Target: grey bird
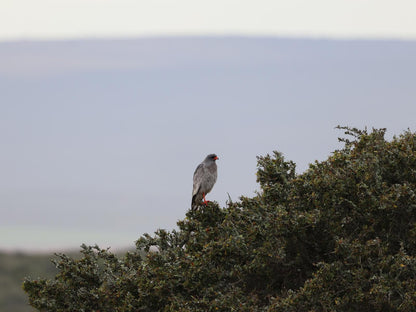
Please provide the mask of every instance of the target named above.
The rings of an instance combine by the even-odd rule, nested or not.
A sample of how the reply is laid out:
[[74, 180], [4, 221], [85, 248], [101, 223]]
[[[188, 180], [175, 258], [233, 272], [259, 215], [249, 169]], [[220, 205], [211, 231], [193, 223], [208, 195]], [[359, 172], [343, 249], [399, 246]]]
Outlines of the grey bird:
[[[193, 187], [191, 208], [193, 210], [198, 207], [201, 203], [206, 205], [208, 202], [205, 197], [212, 189], [217, 179], [217, 166], [215, 162], [218, 158], [216, 154], [209, 154], [201, 164], [199, 164], [194, 173], [193, 178]], [[204, 202], [201, 202], [203, 198]]]

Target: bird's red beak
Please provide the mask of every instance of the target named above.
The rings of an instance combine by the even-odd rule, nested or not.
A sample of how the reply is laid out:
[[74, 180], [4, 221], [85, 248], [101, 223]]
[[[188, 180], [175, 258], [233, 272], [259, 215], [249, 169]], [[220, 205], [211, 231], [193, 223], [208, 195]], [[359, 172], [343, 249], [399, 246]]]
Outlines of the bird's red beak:
[[220, 158], [216, 157], [215, 156], [214, 160], [218, 160]]

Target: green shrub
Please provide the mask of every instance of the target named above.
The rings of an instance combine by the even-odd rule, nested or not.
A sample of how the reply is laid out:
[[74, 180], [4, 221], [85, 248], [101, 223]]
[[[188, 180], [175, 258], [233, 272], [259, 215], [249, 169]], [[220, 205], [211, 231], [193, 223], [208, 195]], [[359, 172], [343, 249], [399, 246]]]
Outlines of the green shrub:
[[[371, 133], [352, 128], [341, 127], [350, 138], [339, 139], [345, 144], [342, 149], [334, 151], [327, 160], [313, 163], [303, 174], [295, 174], [295, 164], [284, 159], [278, 152], [258, 158], [257, 178], [261, 191], [253, 198], [241, 197], [238, 202], [229, 202], [224, 209], [214, 202], [194, 212], [188, 211], [184, 220], [178, 222], [178, 230], [171, 231], [159, 230], [152, 236], [146, 234], [136, 242], [137, 250], [120, 257], [98, 247], [82, 246], [82, 257], [76, 261], [62, 254], [56, 264], [59, 270], [54, 280], [26, 280], [24, 286], [32, 306], [42, 311], [415, 311], [416, 300], [416, 135], [408, 131], [390, 141], [384, 139], [385, 129], [374, 129]], [[149, 252], [150, 246], [158, 246], [158, 252]]]

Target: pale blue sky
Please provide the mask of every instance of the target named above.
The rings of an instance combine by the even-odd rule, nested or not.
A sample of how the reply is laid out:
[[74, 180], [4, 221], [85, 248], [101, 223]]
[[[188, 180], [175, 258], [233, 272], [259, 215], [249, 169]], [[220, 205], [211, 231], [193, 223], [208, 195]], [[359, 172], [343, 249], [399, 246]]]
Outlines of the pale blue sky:
[[310, 162], [324, 159], [338, 146], [337, 137], [342, 134], [333, 128], [338, 124], [362, 127], [387, 127], [389, 137], [408, 128], [415, 130], [416, 104], [416, 41], [361, 41], [295, 40], [272, 38], [158, 38], [123, 40], [0, 43], [0, 140], [2, 148], [0, 155], [0, 249], [59, 249], [97, 243], [105, 247], [130, 246], [144, 232], [152, 232], [159, 227], [173, 229], [178, 219], [183, 219], [190, 205], [193, 171], [208, 153], [218, 153], [219, 179], [208, 199], [219, 201], [223, 206], [229, 194], [235, 201], [240, 195], [252, 196], [256, 188], [256, 156], [278, 150], [298, 164], [299, 171], [305, 170]]
[[416, 1], [412, 0], [258, 0], [174, 0], [35, 0], [20, 0], [4, 1], [0, 2], [0, 40], [89, 38], [182, 35], [242, 35], [353, 38], [389, 38], [416, 39]]
[[[236, 0], [151, 0], [22, 0], [0, 1], [0, 140], [2, 147], [0, 161], [0, 248], [34, 250], [76, 247], [83, 243], [117, 247], [130, 246], [143, 232], [152, 232], [159, 227], [172, 229], [189, 207], [193, 171], [207, 153], [219, 154], [219, 179], [209, 197], [224, 205], [229, 193], [234, 200], [241, 195], [252, 196], [257, 188], [255, 180], [256, 156], [278, 150], [297, 163], [300, 172], [311, 162], [324, 159], [338, 146], [336, 125], [387, 127], [389, 136], [408, 128], [415, 129], [416, 33], [416, 2], [412, 0], [260, 0], [256, 1]], [[332, 40], [304, 40], [324, 38]]]

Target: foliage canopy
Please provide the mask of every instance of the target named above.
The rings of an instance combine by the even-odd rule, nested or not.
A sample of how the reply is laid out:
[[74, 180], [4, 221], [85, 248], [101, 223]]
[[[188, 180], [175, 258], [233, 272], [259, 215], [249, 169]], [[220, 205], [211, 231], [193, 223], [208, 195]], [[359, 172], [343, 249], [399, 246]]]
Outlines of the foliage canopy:
[[[342, 149], [334, 151], [325, 161], [312, 163], [304, 173], [296, 174], [294, 162], [288, 161], [278, 152], [258, 158], [257, 178], [261, 189], [254, 198], [241, 197], [238, 202], [229, 202], [225, 208], [220, 208], [215, 202], [194, 212], [188, 211], [184, 220], [178, 222], [178, 230], [158, 230], [153, 237], [145, 233], [136, 243], [137, 250], [120, 257], [98, 247], [82, 246], [82, 256], [78, 261], [62, 254], [56, 262], [59, 272], [53, 280], [26, 280], [24, 286], [32, 306], [43, 311], [414, 311], [416, 298], [416, 134], [408, 131], [390, 141], [384, 139], [385, 129], [361, 130], [341, 126], [348, 138], [340, 139], [344, 145]], [[150, 246], [158, 246], [158, 252], [149, 252]]]

